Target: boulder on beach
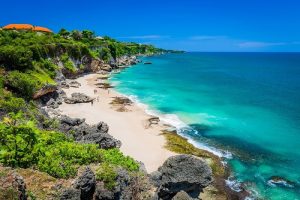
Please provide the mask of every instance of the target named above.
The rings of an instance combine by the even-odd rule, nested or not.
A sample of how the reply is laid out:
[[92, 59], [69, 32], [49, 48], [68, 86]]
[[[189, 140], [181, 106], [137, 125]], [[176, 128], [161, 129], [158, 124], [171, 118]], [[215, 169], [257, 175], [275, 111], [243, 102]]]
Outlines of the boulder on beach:
[[98, 144], [99, 148], [106, 149], [115, 148], [119, 148], [121, 145], [121, 141], [117, 140], [110, 135], [108, 133], [109, 128], [107, 124], [103, 122], [99, 122], [98, 124], [94, 125], [89, 125], [85, 123], [85, 119], [75, 118], [71, 118], [65, 115], [60, 117], [60, 127], [59, 129], [63, 132], [67, 134], [67, 136], [72, 137], [78, 142], [91, 144]]
[[88, 103], [94, 100], [94, 98], [92, 98], [82, 93], [72, 93], [71, 96], [71, 98], [65, 98], [65, 103], [69, 104], [84, 103]]
[[77, 81], [71, 81], [69, 84], [70, 87], [78, 88], [82, 85]]
[[160, 199], [164, 200], [168, 200], [173, 198], [178, 192], [183, 191], [187, 193], [191, 198], [198, 198], [203, 189], [209, 185], [212, 181], [212, 171], [205, 161], [190, 155], [177, 155], [171, 157], [167, 159], [161, 167], [155, 172], [151, 174], [151, 178], [154, 184], [157, 188], [157, 194]]

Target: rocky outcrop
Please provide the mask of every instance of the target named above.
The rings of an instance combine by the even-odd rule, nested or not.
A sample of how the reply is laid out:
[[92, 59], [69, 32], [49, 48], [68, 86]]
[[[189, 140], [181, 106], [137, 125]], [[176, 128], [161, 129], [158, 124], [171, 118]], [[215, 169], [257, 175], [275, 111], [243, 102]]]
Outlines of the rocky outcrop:
[[292, 183], [294, 182], [288, 180], [283, 177], [277, 176], [273, 176], [269, 178], [268, 183], [270, 185], [274, 186], [274, 185], [278, 186], [283, 187], [293, 188], [295, 184], [296, 183]]
[[44, 86], [40, 89], [33, 95], [33, 99], [37, 99], [49, 93], [52, 93], [57, 90], [57, 86], [55, 85], [48, 84]]
[[65, 98], [65, 103], [69, 104], [84, 103], [88, 103], [94, 100], [94, 98], [92, 98], [82, 93], [72, 93], [71, 96], [71, 98]]
[[109, 128], [107, 124], [103, 122], [99, 122], [98, 124], [94, 125], [89, 125], [85, 123], [85, 119], [73, 118], [71, 118], [67, 116], [61, 116], [60, 121], [60, 130], [65, 133], [70, 137], [74, 137], [75, 140], [79, 142], [86, 143], [91, 143], [98, 144], [100, 149], [101, 148], [106, 149], [115, 148], [119, 148], [121, 145], [121, 141], [117, 140], [107, 133]]
[[13, 174], [13, 178], [14, 182], [13, 183], [17, 189], [18, 193], [19, 200], [25, 200], [27, 199], [26, 192], [26, 185], [22, 176], [21, 176], [16, 173]]
[[168, 158], [164, 163], [158, 170], [158, 171], [151, 174], [152, 182], [158, 187], [157, 192], [158, 197], [163, 200], [168, 200], [173, 198], [178, 192], [183, 191], [187, 193], [191, 198], [197, 198], [202, 190], [212, 182], [212, 172], [209, 166], [202, 160], [197, 158], [190, 155], [179, 155]]
[[89, 200], [93, 198], [93, 195], [95, 191], [96, 182], [95, 175], [92, 170], [88, 167], [87, 166], [85, 170], [82, 174], [76, 181], [75, 186], [75, 188], [80, 190], [81, 192], [80, 197], [85, 200]]
[[80, 197], [80, 193], [82, 192], [78, 189], [73, 188], [69, 188], [65, 190], [64, 190], [61, 195], [60, 198], [60, 200], [81, 200]]
[[172, 199], [173, 200], [192, 200], [194, 199], [190, 197], [186, 192], [182, 191], [178, 192]]
[[70, 87], [78, 88], [82, 85], [78, 82], [76, 81], [73, 81], [69, 82], [68, 86], [69, 84], [69, 88]]
[[104, 187], [104, 183], [101, 182], [97, 184], [95, 193], [94, 197], [95, 195], [95, 200], [113, 200], [115, 199], [114, 194], [114, 192], [109, 190]]
[[132, 105], [133, 102], [128, 98], [126, 97], [113, 97], [113, 99], [110, 104], [115, 105]]
[[17, 172], [10, 170], [10, 168], [1, 168], [0, 185], [0, 199], [12, 199], [27, 200], [26, 189], [26, 185], [23, 177], [18, 174]]
[[136, 57], [137, 56], [121, 56], [123, 57], [118, 58], [116, 62], [116, 65], [119, 66], [125, 66], [134, 65], [138, 63], [139, 62]]

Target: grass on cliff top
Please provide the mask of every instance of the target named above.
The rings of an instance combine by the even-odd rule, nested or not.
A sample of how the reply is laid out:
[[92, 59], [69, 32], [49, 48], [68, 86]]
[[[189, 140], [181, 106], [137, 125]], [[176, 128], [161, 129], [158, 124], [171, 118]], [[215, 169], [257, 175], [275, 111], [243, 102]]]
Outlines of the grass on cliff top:
[[212, 169], [214, 175], [217, 176], [225, 176], [225, 168], [221, 162], [220, 158], [209, 152], [208, 151], [196, 148], [195, 146], [189, 143], [187, 139], [177, 134], [176, 131], [171, 131], [166, 130], [162, 131], [162, 133], [163, 137], [164, 135], [167, 141], [166, 142], [165, 148], [171, 151], [181, 154], [187, 154], [196, 156], [205, 159]]

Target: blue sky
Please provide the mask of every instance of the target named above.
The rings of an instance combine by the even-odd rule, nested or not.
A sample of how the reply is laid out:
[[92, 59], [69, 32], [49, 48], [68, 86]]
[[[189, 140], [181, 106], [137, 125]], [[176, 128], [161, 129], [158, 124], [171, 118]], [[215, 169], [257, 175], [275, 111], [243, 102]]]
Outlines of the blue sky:
[[141, 43], [150, 43], [160, 47], [171, 49], [179, 49], [191, 51], [300, 51], [300, 0], [167, 0], [104, 0], [86, 0], [82, 1], [76, 0], [50, 0], [46, 1], [38, 0], [29, 0], [23, 1], [19, 0], [3, 0], [1, 4], [0, 26], [12, 23], [29, 23], [35, 25], [45, 26], [55, 31], [63, 27], [70, 30], [75, 29], [90, 29], [95, 31], [97, 35], [108, 35], [122, 41], [133, 41]]

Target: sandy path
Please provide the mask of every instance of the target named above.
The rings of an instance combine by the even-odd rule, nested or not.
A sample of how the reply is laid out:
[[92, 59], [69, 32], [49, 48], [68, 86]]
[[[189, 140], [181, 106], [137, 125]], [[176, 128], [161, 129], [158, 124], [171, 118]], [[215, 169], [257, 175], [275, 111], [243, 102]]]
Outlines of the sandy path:
[[113, 97], [122, 95], [110, 89], [109, 91], [101, 89], [97, 89], [97, 93], [94, 94], [95, 85], [98, 74], [88, 74], [75, 80], [81, 83], [81, 87], [77, 88], [64, 89], [68, 97], [74, 92], [80, 92], [95, 98], [99, 97], [99, 102], [95, 100], [93, 104], [89, 103], [75, 104], [67, 104], [63, 103], [59, 108], [63, 114], [69, 115], [71, 117], [76, 117], [85, 118], [87, 123], [92, 124], [98, 123], [100, 121], [106, 122], [109, 126], [109, 134], [122, 142], [121, 150], [125, 155], [129, 155], [135, 159], [144, 163], [148, 172], [153, 172], [169, 157], [176, 154], [167, 150], [163, 147], [165, 143], [165, 138], [160, 135], [161, 130], [167, 128], [163, 125], [153, 125], [149, 128], [144, 128], [150, 116], [146, 114], [144, 110], [136, 105], [128, 106], [129, 112], [117, 112], [110, 103]]

